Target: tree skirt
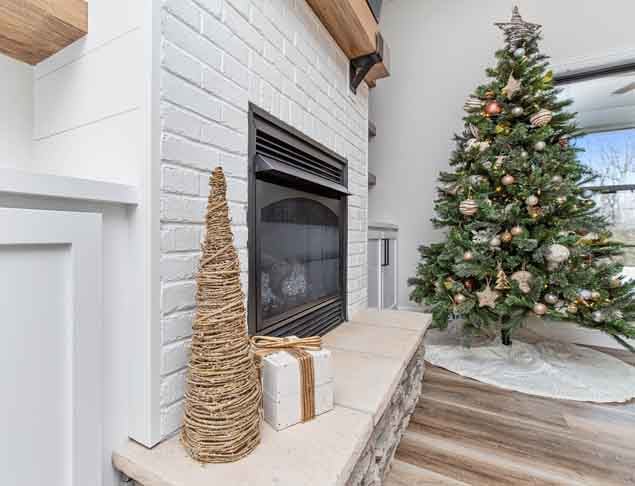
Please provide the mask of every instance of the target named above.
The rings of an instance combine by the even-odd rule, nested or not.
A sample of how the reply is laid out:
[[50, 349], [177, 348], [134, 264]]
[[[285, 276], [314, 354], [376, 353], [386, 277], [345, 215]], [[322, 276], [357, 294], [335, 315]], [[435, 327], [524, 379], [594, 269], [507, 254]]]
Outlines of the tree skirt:
[[635, 396], [635, 368], [618, 359], [604, 353], [572, 344], [557, 342], [542, 342], [531, 344], [514, 340], [512, 346], [503, 346], [499, 339], [488, 342], [476, 342], [469, 348], [463, 346], [462, 339], [456, 331], [447, 333], [431, 329], [426, 339], [426, 361], [460, 375], [502, 388], [543, 397], [603, 403], [610, 402], [626, 402]]

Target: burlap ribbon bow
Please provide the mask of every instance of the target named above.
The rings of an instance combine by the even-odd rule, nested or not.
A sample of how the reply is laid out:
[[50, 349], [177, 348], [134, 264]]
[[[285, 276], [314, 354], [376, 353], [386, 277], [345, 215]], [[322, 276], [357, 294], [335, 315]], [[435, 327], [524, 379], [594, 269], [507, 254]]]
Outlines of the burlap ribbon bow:
[[295, 336], [283, 337], [259, 336], [252, 336], [251, 343], [256, 357], [259, 361], [266, 356], [275, 352], [286, 351], [297, 359], [299, 364], [300, 373], [301, 414], [303, 423], [315, 417], [315, 375], [312, 355], [307, 351], [316, 350], [321, 350], [321, 336], [315, 336], [303, 338], [299, 338]]

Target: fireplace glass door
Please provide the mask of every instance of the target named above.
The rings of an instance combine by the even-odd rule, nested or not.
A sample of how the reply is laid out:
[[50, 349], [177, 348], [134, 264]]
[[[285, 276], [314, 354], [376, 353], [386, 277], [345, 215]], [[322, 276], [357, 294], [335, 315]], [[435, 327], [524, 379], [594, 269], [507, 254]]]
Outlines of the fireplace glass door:
[[259, 180], [256, 183], [257, 198], [257, 225], [256, 232], [258, 236], [256, 261], [259, 278], [258, 293], [259, 330], [265, 329], [306, 309], [341, 295], [341, 221], [341, 199], [322, 196]]

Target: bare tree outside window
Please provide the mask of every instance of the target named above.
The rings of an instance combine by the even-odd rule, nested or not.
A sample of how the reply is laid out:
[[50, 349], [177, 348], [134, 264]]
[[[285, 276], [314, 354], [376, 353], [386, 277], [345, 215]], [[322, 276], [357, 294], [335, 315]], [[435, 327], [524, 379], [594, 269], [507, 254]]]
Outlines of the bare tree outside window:
[[[579, 158], [598, 175], [598, 179], [592, 185], [609, 188], [611, 186], [635, 185], [635, 128], [605, 132], [591, 133], [576, 140], [576, 146], [585, 150]], [[615, 239], [626, 243], [624, 265], [635, 266], [635, 190], [618, 190], [613, 192], [604, 192], [596, 193], [595, 199], [604, 214], [608, 216]]]

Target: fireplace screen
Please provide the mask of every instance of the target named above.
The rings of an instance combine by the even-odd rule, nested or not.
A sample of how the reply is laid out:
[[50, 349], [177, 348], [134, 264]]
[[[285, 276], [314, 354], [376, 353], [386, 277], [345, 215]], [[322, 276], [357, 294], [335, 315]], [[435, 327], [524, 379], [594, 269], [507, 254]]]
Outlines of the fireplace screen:
[[314, 304], [330, 297], [338, 296], [340, 291], [340, 257], [339, 200], [332, 199], [298, 191], [263, 181], [257, 181], [257, 200], [263, 204], [259, 209], [260, 216], [257, 224], [261, 303], [263, 320], [268, 321], [290, 312], [296, 311], [309, 304]]
[[251, 334], [286, 335], [304, 336], [324, 333], [344, 321], [346, 306], [347, 184], [347, 165], [346, 160], [251, 104], [250, 108], [249, 199], [248, 211], [249, 231], [249, 277], [248, 308], [249, 330]]

